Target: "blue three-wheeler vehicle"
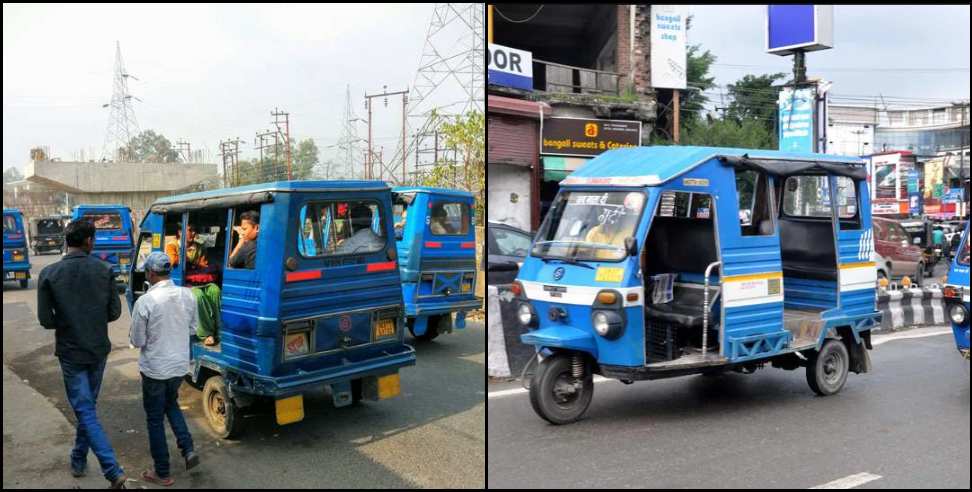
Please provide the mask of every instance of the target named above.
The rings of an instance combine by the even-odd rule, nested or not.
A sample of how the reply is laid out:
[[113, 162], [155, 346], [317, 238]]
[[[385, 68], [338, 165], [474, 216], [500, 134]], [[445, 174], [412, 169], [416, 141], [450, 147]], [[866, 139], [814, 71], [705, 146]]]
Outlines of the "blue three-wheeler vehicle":
[[94, 224], [96, 231], [94, 245], [91, 255], [107, 263], [116, 275], [118, 286], [121, 290], [125, 289], [132, 260], [132, 251], [134, 244], [134, 233], [130, 207], [121, 204], [103, 205], [79, 204], [72, 211], [72, 220], [83, 219], [89, 220]]
[[951, 322], [957, 347], [960, 353], [968, 360], [970, 351], [970, 321], [969, 317], [972, 310], [970, 306], [970, 241], [970, 227], [968, 223], [959, 247], [951, 264], [943, 294], [945, 300], [947, 312]]
[[805, 366], [808, 384], [818, 395], [833, 395], [844, 387], [848, 374], [869, 371], [870, 331], [881, 322], [876, 302], [869, 194], [862, 160], [821, 154], [797, 154], [774, 151], [678, 146], [613, 149], [592, 160], [564, 180], [511, 290], [518, 298], [518, 320], [531, 329], [520, 338], [537, 349], [539, 363], [530, 384], [530, 402], [539, 416], [556, 425], [580, 420], [592, 400], [594, 373], [627, 383], [695, 374], [715, 374], [729, 370], [750, 373], [767, 364], [790, 371]]
[[475, 261], [476, 255], [473, 195], [466, 191], [424, 187], [399, 187], [393, 189], [396, 239], [401, 270], [401, 278], [408, 328], [416, 339], [428, 341], [453, 330], [453, 311], [455, 315], [454, 327], [464, 329], [466, 312], [481, 307], [481, 301], [475, 297], [476, 266]]
[[[241, 410], [260, 397], [274, 399], [277, 424], [287, 424], [304, 419], [303, 391], [329, 386], [335, 407], [343, 407], [363, 399], [374, 400], [390, 398], [400, 394], [399, 368], [415, 364], [414, 350], [404, 343], [404, 317], [391, 210], [391, 193], [386, 183], [370, 181], [293, 181], [268, 183], [167, 197], [154, 203], [140, 226], [136, 267], [131, 271], [129, 306], [148, 289], [143, 261], [153, 251], [165, 251], [173, 261], [172, 280], [179, 285], [197, 288], [202, 324], [208, 311], [216, 311], [208, 321], [217, 328], [211, 342], [200, 334], [192, 343], [190, 381], [202, 389], [203, 408], [212, 429], [221, 437], [232, 437], [242, 430]], [[255, 243], [255, 255], [230, 258], [242, 236]]]
[[14, 280], [19, 282], [20, 287], [25, 289], [29, 286], [30, 270], [29, 256], [24, 228], [24, 221], [21, 211], [15, 208], [4, 208], [3, 213], [3, 281]]

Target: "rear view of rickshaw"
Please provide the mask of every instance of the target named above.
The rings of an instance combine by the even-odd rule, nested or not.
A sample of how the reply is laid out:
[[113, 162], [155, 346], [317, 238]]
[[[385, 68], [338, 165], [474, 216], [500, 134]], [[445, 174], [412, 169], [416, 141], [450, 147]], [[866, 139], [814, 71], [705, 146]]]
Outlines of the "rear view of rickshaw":
[[475, 297], [476, 257], [473, 197], [471, 193], [459, 190], [424, 187], [399, 187], [393, 189], [395, 216], [395, 228], [406, 317], [409, 330], [416, 339], [428, 341], [443, 333], [451, 332], [453, 328], [464, 329], [466, 312], [481, 307], [481, 300]]
[[958, 251], [951, 264], [943, 292], [947, 313], [952, 325], [957, 348], [966, 360], [969, 360], [970, 346], [970, 305], [970, 240], [970, 227], [967, 223]]
[[28, 288], [30, 275], [30, 263], [24, 226], [24, 219], [20, 210], [15, 208], [5, 208], [3, 212], [3, 281], [13, 280], [18, 282], [20, 287], [24, 289]]
[[803, 367], [811, 390], [822, 396], [837, 394], [845, 385], [849, 374], [869, 371], [870, 332], [880, 321], [876, 300], [869, 197], [864, 166], [860, 159], [818, 154], [799, 154], [760, 150], [694, 147], [644, 147], [608, 151], [565, 178], [514, 284], [519, 321], [530, 330], [521, 340], [536, 348], [538, 363], [530, 385], [531, 404], [540, 417], [557, 425], [580, 420], [592, 400], [594, 374], [628, 383], [696, 374], [710, 375], [728, 371], [751, 373], [767, 365], [791, 371]]
[[277, 424], [284, 425], [304, 420], [303, 394], [310, 390], [329, 388], [335, 407], [349, 406], [361, 400], [383, 400], [400, 394], [399, 368], [416, 364], [414, 350], [405, 343], [401, 290], [393, 232], [390, 189], [380, 181], [295, 181], [269, 183], [167, 197], [154, 203], [141, 224], [136, 265], [130, 276], [129, 306], [148, 290], [143, 262], [151, 251], [166, 251], [174, 266], [171, 277], [176, 284], [193, 288], [200, 305], [200, 328], [192, 344], [190, 381], [202, 389], [202, 405], [211, 428], [219, 437], [236, 437], [243, 429], [243, 411], [258, 399], [273, 400]]
[[45, 217], [34, 218], [30, 220], [29, 234], [31, 249], [35, 255], [45, 252], [57, 251], [58, 254], [62, 254], [64, 250], [64, 234], [65, 222], [61, 216], [49, 216]]
[[131, 215], [131, 210], [128, 206], [120, 204], [105, 205], [101, 204], [79, 204], [72, 211], [72, 220], [84, 219], [92, 222], [96, 230], [94, 245], [91, 255], [108, 264], [115, 274], [120, 290], [125, 290], [132, 261], [131, 255], [134, 244], [134, 233]]

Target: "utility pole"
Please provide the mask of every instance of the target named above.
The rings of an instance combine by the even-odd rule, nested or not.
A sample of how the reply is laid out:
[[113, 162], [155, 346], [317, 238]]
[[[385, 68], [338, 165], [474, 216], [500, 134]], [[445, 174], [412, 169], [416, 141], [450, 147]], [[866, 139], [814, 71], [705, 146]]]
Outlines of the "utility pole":
[[408, 90], [393, 92], [387, 92], [387, 85], [384, 85], [382, 93], [369, 95], [365, 94], [366, 105], [368, 112], [368, 144], [369, 156], [367, 168], [369, 173], [367, 179], [374, 179], [373, 164], [373, 157], [371, 157], [373, 150], [372, 121], [372, 99], [378, 97], [383, 97], [385, 108], [388, 104], [387, 96], [402, 95], [403, 110], [402, 131], [403, 153], [402, 151], [403, 183], [405, 178], [405, 162], [406, 157], [405, 144], [405, 137], [407, 101]]
[[679, 131], [680, 124], [679, 119], [680, 115], [679, 111], [680, 111], [679, 89], [672, 89], [673, 93], [673, 109], [674, 113], [673, 124], [673, 141], [677, 146], [680, 140]]
[[[286, 147], [287, 169], [287, 179], [289, 180], [293, 179], [292, 176], [291, 144], [289, 128], [289, 113], [284, 112], [280, 112], [276, 109], [270, 114], [274, 117], [274, 124], [278, 132], [284, 139]], [[281, 130], [281, 124], [283, 124], [283, 130]], [[284, 120], [280, 120], [281, 116]]]
[[243, 142], [238, 136], [237, 138], [220, 142], [220, 153], [222, 157], [224, 182], [224, 187], [228, 187], [227, 161], [234, 171], [235, 177], [235, 181], [234, 185], [239, 185], [239, 166], [238, 162], [239, 148], [239, 144]]
[[[265, 164], [264, 159], [264, 149], [265, 149], [271, 146], [263, 142], [268, 141], [270, 136], [275, 136], [276, 132], [268, 130], [264, 130], [264, 131], [256, 133], [255, 150], [258, 150], [260, 155], [259, 166], [260, 171], [263, 172]], [[260, 177], [266, 182], [266, 176], [264, 175]], [[274, 170], [276, 169], [276, 165], [274, 162]]]
[[176, 142], [177, 149], [178, 147], [178, 152], [183, 159], [183, 163], [189, 163], [192, 159], [191, 150], [191, 146], [189, 142], [182, 140]]

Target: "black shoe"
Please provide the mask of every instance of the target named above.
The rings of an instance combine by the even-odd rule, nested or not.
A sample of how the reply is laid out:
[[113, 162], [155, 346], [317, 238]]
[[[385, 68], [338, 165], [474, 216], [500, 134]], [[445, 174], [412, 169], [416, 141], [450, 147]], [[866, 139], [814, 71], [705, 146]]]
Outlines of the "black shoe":
[[186, 469], [187, 471], [199, 465], [200, 461], [198, 454], [193, 451], [189, 453], [185, 456]]
[[73, 477], [78, 478], [83, 477], [87, 475], [86, 471], [87, 467], [87, 464], [86, 464], [80, 468], [74, 468], [72, 465], [71, 472], [71, 473]]
[[123, 473], [116, 478], [116, 479], [112, 481], [109, 488], [114, 489], [126, 489], [127, 476]]

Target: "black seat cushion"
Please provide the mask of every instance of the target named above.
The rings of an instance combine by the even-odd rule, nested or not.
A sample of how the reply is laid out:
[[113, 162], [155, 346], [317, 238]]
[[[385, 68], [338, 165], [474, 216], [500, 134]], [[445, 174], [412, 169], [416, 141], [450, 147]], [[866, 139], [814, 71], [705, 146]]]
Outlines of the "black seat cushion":
[[703, 324], [703, 315], [701, 306], [680, 304], [673, 302], [665, 304], [650, 304], [646, 306], [646, 315], [649, 320], [675, 324], [682, 328], [701, 328]]

